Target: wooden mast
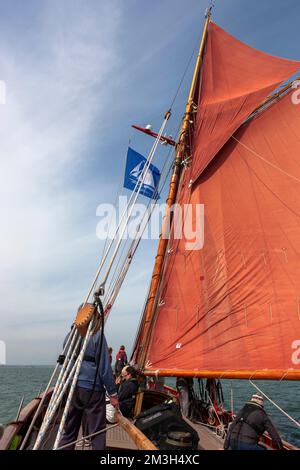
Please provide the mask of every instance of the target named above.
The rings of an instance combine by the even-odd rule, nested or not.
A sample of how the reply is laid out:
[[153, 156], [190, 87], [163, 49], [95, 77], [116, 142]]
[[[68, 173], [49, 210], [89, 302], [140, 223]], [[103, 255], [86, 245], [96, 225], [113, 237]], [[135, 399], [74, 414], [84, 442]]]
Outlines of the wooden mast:
[[162, 224], [162, 230], [160, 238], [148, 296], [141, 326], [139, 332], [139, 341], [135, 346], [137, 349], [136, 361], [141, 369], [145, 366], [146, 355], [150, 339], [150, 327], [152, 319], [154, 315], [154, 307], [162, 272], [165, 255], [168, 242], [168, 237], [163, 237], [170, 224], [170, 208], [175, 202], [181, 170], [181, 164], [185, 154], [187, 137], [190, 125], [190, 119], [194, 109], [194, 100], [199, 80], [208, 28], [211, 16], [212, 5], [207, 11], [200, 45], [195, 68], [189, 94], [181, 129], [179, 141], [177, 145], [173, 173], [170, 182], [168, 196], [166, 202], [166, 210]]

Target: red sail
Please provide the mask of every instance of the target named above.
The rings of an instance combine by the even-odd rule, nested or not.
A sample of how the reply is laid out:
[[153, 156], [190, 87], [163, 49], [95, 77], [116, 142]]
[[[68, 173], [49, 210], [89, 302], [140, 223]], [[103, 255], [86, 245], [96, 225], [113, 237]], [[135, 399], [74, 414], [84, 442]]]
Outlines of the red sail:
[[194, 145], [194, 153], [191, 178], [194, 182], [200, 174], [229, 138], [258, 105], [281, 83], [300, 69], [300, 63], [275, 57], [265, 54], [246, 45], [230, 35], [214, 23], [210, 23], [203, 66], [203, 73], [200, 98], [198, 106], [197, 123]]
[[[146, 368], [154, 371], [172, 369], [177, 371], [222, 371], [239, 371], [241, 377], [244, 370], [248, 375], [263, 370], [266, 378], [282, 377], [283, 371], [293, 369], [300, 379], [300, 147], [300, 105], [293, 105], [290, 93], [238, 130], [191, 187], [189, 170], [185, 171], [178, 196], [179, 203], [204, 204], [204, 247], [200, 250], [187, 250], [187, 238], [180, 240], [170, 239], [159, 296], [159, 300], [151, 335]], [[201, 154], [197, 147], [196, 158]]]

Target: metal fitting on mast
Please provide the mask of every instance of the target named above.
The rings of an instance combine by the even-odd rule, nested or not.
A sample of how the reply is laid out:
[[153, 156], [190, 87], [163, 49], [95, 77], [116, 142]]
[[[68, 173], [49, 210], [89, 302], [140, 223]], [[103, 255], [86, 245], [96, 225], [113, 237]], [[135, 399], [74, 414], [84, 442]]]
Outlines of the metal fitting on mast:
[[210, 18], [212, 13], [212, 9], [214, 8], [215, 4], [216, 3], [212, 0], [211, 0], [210, 5], [206, 10], [205, 13], [205, 18]]
[[168, 119], [167, 120], [170, 118], [171, 114], [171, 109], [169, 109], [165, 114], [164, 119]]

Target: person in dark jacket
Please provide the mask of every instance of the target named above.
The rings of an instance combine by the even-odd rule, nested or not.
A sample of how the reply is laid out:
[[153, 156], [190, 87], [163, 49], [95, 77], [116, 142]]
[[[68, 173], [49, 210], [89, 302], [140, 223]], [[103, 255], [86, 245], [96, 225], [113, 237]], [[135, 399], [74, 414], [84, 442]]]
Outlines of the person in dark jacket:
[[266, 448], [258, 444], [259, 439], [266, 430], [272, 439], [274, 444], [279, 450], [283, 449], [282, 441], [276, 429], [265, 411], [263, 407], [263, 397], [257, 394], [254, 394], [249, 403], [248, 401], [238, 413], [236, 417], [230, 426], [224, 445], [224, 450], [266, 450]]
[[187, 377], [177, 377], [176, 382], [176, 387], [179, 393], [179, 400], [180, 404], [181, 412], [184, 417], [188, 417], [189, 415], [190, 408], [191, 390], [193, 387], [193, 378]]
[[109, 356], [110, 363], [112, 363], [112, 356], [113, 348], [111, 347], [108, 348]]
[[138, 389], [138, 384], [136, 371], [133, 366], [126, 366], [122, 371], [123, 381], [120, 385], [118, 393], [119, 399], [119, 405], [121, 413], [126, 417], [131, 417], [133, 412], [135, 400], [135, 395]]
[[[62, 438], [60, 442], [59, 446], [63, 446], [76, 440], [84, 416], [85, 425], [83, 432], [91, 434], [95, 433], [106, 427], [106, 406], [105, 395], [107, 394], [111, 404], [116, 408], [118, 405], [118, 400], [117, 391], [109, 357], [109, 353], [105, 335], [103, 339], [101, 351], [99, 345], [101, 342], [101, 331], [95, 327], [96, 330], [89, 340], [81, 367], [77, 383], [68, 414]], [[91, 438], [91, 442], [93, 450], [104, 450], [106, 443], [106, 436], [104, 431], [96, 436]], [[73, 450], [76, 445], [73, 444], [65, 448], [65, 450]], [[68, 336], [67, 336], [64, 343], [66, 343]]]

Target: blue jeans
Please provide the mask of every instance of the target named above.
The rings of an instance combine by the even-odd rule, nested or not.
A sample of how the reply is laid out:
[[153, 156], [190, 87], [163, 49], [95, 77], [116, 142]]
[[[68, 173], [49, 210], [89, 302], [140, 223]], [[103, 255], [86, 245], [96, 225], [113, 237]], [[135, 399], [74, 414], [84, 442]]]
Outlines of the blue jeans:
[[229, 445], [230, 450], [250, 450], [259, 451], [266, 450], [266, 448], [265, 447], [255, 443], [247, 443], [240, 441], [231, 440], [230, 443], [230, 447]]

